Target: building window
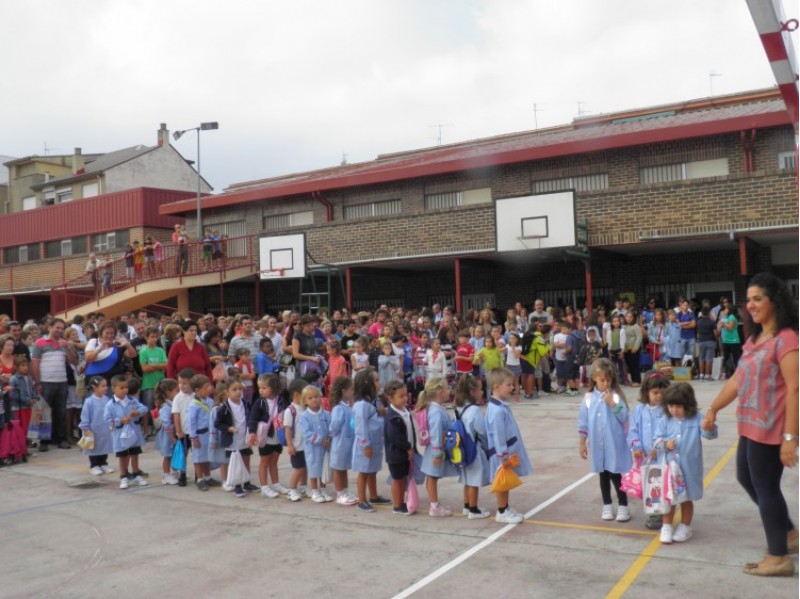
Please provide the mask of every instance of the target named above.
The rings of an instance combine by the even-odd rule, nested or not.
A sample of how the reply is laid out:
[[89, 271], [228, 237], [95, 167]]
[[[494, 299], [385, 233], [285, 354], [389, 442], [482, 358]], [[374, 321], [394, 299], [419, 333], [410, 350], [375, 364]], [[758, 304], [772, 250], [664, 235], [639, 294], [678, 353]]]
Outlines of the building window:
[[601, 173], [592, 175], [534, 181], [532, 184], [532, 190], [535, 194], [571, 190], [578, 192], [589, 192], [607, 189], [609, 185], [608, 173]]
[[39, 259], [40, 255], [39, 244], [28, 244], [30, 245], [19, 246], [11, 248], [7, 248], [5, 251], [5, 263], [10, 264], [26, 262]]
[[778, 167], [780, 170], [789, 169], [797, 169], [797, 164], [796, 155], [795, 151], [789, 151], [785, 152], [778, 153]]
[[36, 196], [30, 196], [22, 199], [22, 207], [23, 211], [28, 210], [34, 209], [37, 207]]
[[314, 224], [313, 211], [303, 211], [293, 213], [277, 215], [262, 215], [262, 230], [275, 231], [291, 227], [302, 226], [309, 226]]
[[427, 194], [425, 197], [425, 210], [432, 210], [445, 209], [462, 206], [466, 206], [491, 202], [491, 188], [481, 188], [472, 190]]
[[45, 258], [51, 258], [66, 257], [86, 253], [86, 238], [82, 236], [69, 239], [49, 241], [45, 243]]
[[375, 217], [387, 216], [401, 213], [401, 200], [397, 199], [389, 200], [344, 206], [343, 216], [347, 220], [354, 220]]
[[121, 248], [129, 241], [129, 234], [128, 230], [122, 230], [120, 231], [97, 234], [93, 237], [92, 245], [95, 252], [103, 252]]
[[43, 194], [42, 205], [47, 206], [54, 205], [56, 200], [56, 194], [55, 189], [51, 187], [43, 190]]
[[82, 195], [83, 199], [96, 196], [99, 194], [99, 187], [97, 182], [90, 183], [82, 185]]
[[71, 201], [73, 198], [73, 192], [71, 188], [66, 189], [56, 190], [56, 199], [58, 203], [61, 203]]
[[640, 184], [644, 185], [656, 183], [712, 177], [725, 176], [729, 175], [728, 158], [678, 163], [640, 168]]
[[230, 258], [243, 257], [247, 255], [249, 241], [247, 237], [247, 223], [243, 220], [220, 223], [207, 224], [207, 227], [214, 231], [218, 231], [223, 240], [221, 248], [226, 258]]

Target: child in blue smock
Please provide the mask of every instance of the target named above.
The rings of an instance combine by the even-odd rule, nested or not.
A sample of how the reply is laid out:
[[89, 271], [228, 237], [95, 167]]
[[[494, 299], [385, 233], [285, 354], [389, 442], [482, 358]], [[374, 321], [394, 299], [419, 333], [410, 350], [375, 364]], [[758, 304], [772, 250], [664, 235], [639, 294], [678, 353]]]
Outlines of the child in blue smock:
[[326, 484], [323, 480], [323, 469], [325, 457], [329, 450], [331, 441], [330, 432], [331, 414], [321, 407], [321, 392], [317, 387], [310, 385], [303, 390], [303, 402], [306, 408], [298, 418], [301, 433], [304, 440], [306, 463], [312, 502], [321, 503], [333, 501], [333, 497], [327, 492]]
[[330, 465], [333, 475], [333, 483], [337, 494], [336, 503], [345, 506], [358, 504], [358, 498], [350, 494], [348, 487], [348, 470], [352, 468], [353, 448], [355, 438], [352, 406], [354, 394], [352, 379], [346, 376], [338, 376], [332, 383], [329, 394], [329, 400], [332, 407], [331, 420], [329, 429], [331, 437], [330, 460]]
[[466, 430], [476, 444], [476, 456], [474, 460], [469, 466], [459, 469], [459, 480], [464, 486], [464, 503], [463, 514], [469, 519], [482, 519], [490, 516], [489, 512], [478, 507], [478, 501], [479, 489], [490, 484], [490, 477], [488, 459], [486, 454], [487, 442], [487, 434], [485, 418], [479, 406], [483, 397], [482, 385], [479, 378], [472, 376], [465, 376], [458, 381], [455, 390], [456, 416], [461, 419]]
[[[127, 489], [130, 484], [138, 486], [147, 486], [147, 482], [141, 475], [133, 473], [139, 472], [138, 456], [142, 453], [140, 442], [142, 438], [141, 425], [141, 419], [147, 411], [147, 407], [128, 395], [128, 380], [125, 375], [115, 375], [111, 380], [112, 398], [104, 407], [104, 419], [106, 423], [112, 430], [112, 448], [119, 461], [120, 477], [120, 489]], [[131, 472], [127, 471], [130, 465]]]
[[[657, 428], [664, 415], [662, 405], [663, 393], [670, 385], [670, 381], [664, 374], [654, 370], [645, 377], [640, 390], [639, 403], [635, 408], [630, 419], [628, 435], [628, 443], [635, 459], [640, 460], [651, 454], [656, 436]], [[662, 527], [662, 517], [658, 515], [650, 515], [646, 523], [647, 529], [658, 530]]]
[[[486, 414], [486, 420], [489, 461], [489, 469], [491, 477], [513, 454], [519, 457], [519, 465], [512, 469], [519, 476], [526, 476], [534, 471], [522, 439], [521, 433], [508, 403], [515, 386], [515, 374], [504, 368], [490, 370], [487, 376], [487, 385], [492, 392]], [[495, 518], [497, 523], [515, 524], [523, 521], [524, 516], [510, 507], [510, 491], [495, 493], [498, 509]]]
[[210, 420], [213, 403], [211, 396], [213, 389], [209, 378], [204, 375], [194, 375], [191, 379], [190, 384], [194, 395], [187, 408], [188, 432], [191, 442], [196, 484], [197, 488], [201, 491], [207, 491], [211, 485], [210, 466], [211, 453], [210, 442]]
[[681, 342], [681, 330], [677, 315], [674, 310], [667, 310], [668, 318], [665, 345], [668, 356], [673, 366], [680, 366], [684, 354]]
[[[387, 505], [392, 501], [379, 496], [377, 492], [377, 473], [381, 470], [383, 459], [384, 435], [384, 418], [386, 408], [378, 397], [378, 389], [379, 381], [377, 373], [373, 368], [367, 367], [357, 372], [354, 382], [354, 395], [356, 399], [353, 408], [354, 434], [353, 457], [353, 468], [357, 473], [358, 507], [363, 512], [375, 512], [372, 504]], [[370, 497], [368, 502], [367, 491]]]
[[81, 451], [89, 457], [91, 475], [99, 475], [116, 471], [108, 465], [108, 454], [113, 450], [111, 430], [105, 419], [105, 408], [110, 400], [106, 394], [108, 385], [105, 378], [98, 376], [88, 378], [87, 385], [91, 392], [84, 403], [81, 410], [80, 428], [85, 436], [93, 436], [94, 444], [93, 449]]
[[162, 484], [177, 485], [179, 481], [177, 476], [171, 471], [171, 460], [177, 439], [173, 422], [172, 413], [173, 400], [180, 390], [178, 382], [173, 379], [162, 379], [158, 384], [155, 390], [154, 401], [161, 427], [156, 433], [155, 446], [162, 455]]
[[673, 504], [670, 513], [663, 516], [663, 522], [660, 539], [661, 543], [681, 542], [688, 541], [693, 535], [691, 527], [695, 502], [703, 497], [703, 459], [701, 439], [701, 423], [704, 415], [699, 411], [692, 386], [687, 383], [677, 383], [669, 387], [664, 393], [663, 406], [665, 417], [661, 419], [656, 435], [657, 439], [663, 440], [663, 448], [667, 453], [667, 460], [676, 459], [682, 471], [686, 486], [687, 500], [681, 503], [681, 523], [673, 530], [672, 524], [676, 508]]
[[426, 410], [428, 428], [430, 435], [430, 443], [425, 447], [421, 469], [426, 476], [425, 485], [429, 500], [429, 515], [433, 517], [446, 517], [452, 515], [452, 510], [447, 506], [440, 505], [438, 494], [438, 480], [445, 477], [456, 476], [457, 472], [447, 459], [444, 453], [444, 447], [445, 435], [451, 424], [451, 420], [443, 404], [450, 398], [446, 378], [433, 378], [426, 382], [424, 390], [419, 395], [415, 409], [415, 414]]
[[578, 420], [578, 430], [580, 442], [579, 449], [580, 456], [585, 459], [591, 454], [591, 471], [599, 473], [601, 493], [603, 504], [601, 515], [602, 520], [615, 520], [611, 495], [612, 482], [618, 497], [619, 506], [616, 516], [616, 521], [623, 522], [630, 520], [630, 513], [627, 496], [620, 488], [622, 474], [628, 472], [632, 466], [631, 452], [627, 440], [627, 433], [629, 413], [626, 401], [619, 386], [618, 371], [614, 364], [606, 358], [600, 358], [594, 362], [589, 391], [581, 402]]

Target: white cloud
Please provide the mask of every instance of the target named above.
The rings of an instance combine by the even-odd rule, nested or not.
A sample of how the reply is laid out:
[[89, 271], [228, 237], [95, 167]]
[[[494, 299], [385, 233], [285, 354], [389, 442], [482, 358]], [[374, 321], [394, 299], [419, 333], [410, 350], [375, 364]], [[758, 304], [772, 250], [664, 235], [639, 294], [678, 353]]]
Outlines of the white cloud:
[[[434, 144], [440, 122], [445, 143], [534, 127], [533, 103], [537, 103], [539, 127], [566, 123], [576, 116], [578, 100], [589, 112], [605, 112], [707, 96], [710, 70], [723, 74], [713, 81], [716, 95], [775, 85], [745, 2], [725, 0], [654, 2], [549, 0], [417, 0], [391, 3], [360, 0], [285, 2], [154, 0], [47, 0], [0, 4], [0, 20], [5, 24], [1, 50], [6, 59], [0, 87], [5, 109], [0, 115], [1, 153], [19, 156], [43, 152], [43, 143], [61, 153], [80, 145], [85, 152], [106, 151], [140, 143], [152, 144], [160, 121], [174, 129], [191, 127], [207, 119], [220, 121], [220, 130], [203, 133], [203, 174], [219, 189], [231, 183], [336, 164], [345, 151], [351, 162], [373, 159], [377, 154]], [[187, 158], [194, 159], [196, 140], [188, 135], [175, 145]]]

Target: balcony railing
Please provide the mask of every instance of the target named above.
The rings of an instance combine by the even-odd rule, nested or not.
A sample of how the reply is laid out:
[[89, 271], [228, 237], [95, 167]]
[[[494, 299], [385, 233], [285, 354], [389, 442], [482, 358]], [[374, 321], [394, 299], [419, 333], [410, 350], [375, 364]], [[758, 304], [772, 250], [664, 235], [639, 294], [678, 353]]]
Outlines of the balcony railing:
[[143, 263], [140, 269], [128, 265], [122, 256], [109, 261], [98, 258], [99, 267], [92, 273], [86, 273], [51, 289], [51, 312], [56, 313], [68, 311], [76, 307], [131, 288], [135, 289], [144, 282], [167, 279], [176, 279], [180, 282], [187, 276], [217, 272], [222, 284], [225, 271], [246, 266], [254, 266], [256, 262], [253, 235], [220, 240], [216, 245], [212, 244], [211, 259], [205, 251], [203, 241], [179, 245], [163, 245], [163, 259]]

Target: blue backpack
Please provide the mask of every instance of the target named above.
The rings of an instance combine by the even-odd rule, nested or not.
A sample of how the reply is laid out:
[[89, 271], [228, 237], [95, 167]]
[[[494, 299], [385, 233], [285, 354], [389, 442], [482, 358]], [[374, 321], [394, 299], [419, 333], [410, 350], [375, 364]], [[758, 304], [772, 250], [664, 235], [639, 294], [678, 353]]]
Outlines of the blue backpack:
[[[455, 411], [456, 419], [450, 426], [445, 435], [445, 450], [447, 458], [453, 465], [460, 468], [469, 466], [473, 463], [477, 456], [477, 445], [475, 441], [467, 430], [457, 408]], [[463, 409], [465, 411], [476, 404], [471, 404]]]

